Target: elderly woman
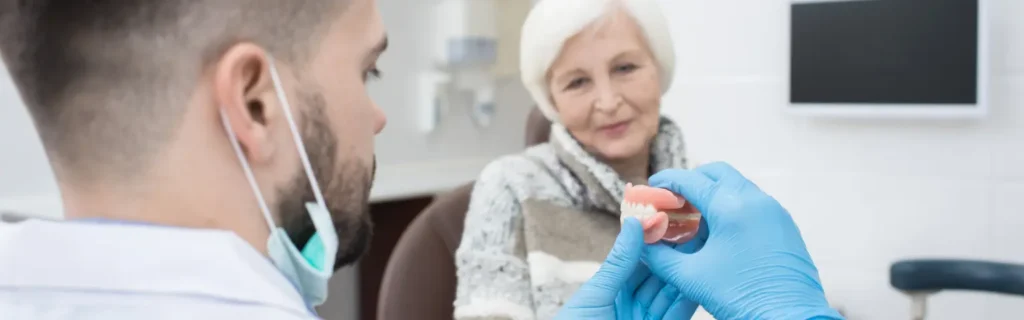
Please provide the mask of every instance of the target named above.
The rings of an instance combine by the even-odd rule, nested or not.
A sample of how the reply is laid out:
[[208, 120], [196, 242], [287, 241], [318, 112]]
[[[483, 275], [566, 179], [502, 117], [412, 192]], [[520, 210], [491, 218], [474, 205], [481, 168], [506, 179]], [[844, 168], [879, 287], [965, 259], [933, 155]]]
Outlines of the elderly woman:
[[523, 83], [552, 125], [549, 143], [538, 145], [522, 153], [497, 159], [484, 169], [473, 191], [462, 240], [456, 254], [458, 280], [455, 319], [550, 319], [581, 284], [591, 277], [608, 253], [620, 228], [619, 207], [626, 183], [645, 184], [653, 171], [686, 166], [681, 131], [672, 121], [660, 115], [661, 99], [673, 79], [674, 51], [667, 24], [655, 0], [541, 0], [531, 11], [522, 29], [520, 66]]

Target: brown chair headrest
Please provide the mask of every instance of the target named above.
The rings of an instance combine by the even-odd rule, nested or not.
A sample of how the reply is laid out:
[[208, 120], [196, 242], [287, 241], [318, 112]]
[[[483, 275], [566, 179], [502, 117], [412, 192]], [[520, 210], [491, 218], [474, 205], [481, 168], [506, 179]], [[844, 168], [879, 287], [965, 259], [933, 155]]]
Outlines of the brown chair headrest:
[[[474, 183], [469, 183], [443, 195], [439, 195], [410, 225], [404, 232], [390, 256], [381, 285], [377, 309], [378, 320], [408, 319], [439, 320], [452, 318], [457, 279], [454, 254], [460, 241]], [[547, 142], [550, 132], [551, 123], [535, 106], [528, 117], [526, 127], [526, 145], [530, 146]]]
[[417, 216], [404, 232], [395, 247], [388, 261], [381, 284], [377, 308], [377, 319], [382, 320], [451, 320], [454, 312], [453, 302], [456, 296], [457, 272], [455, 265], [455, 252], [460, 242], [473, 184], [469, 183], [447, 193], [437, 196], [429, 206]]
[[525, 134], [525, 142], [527, 147], [547, 142], [549, 138], [551, 126], [551, 121], [546, 118], [540, 110], [535, 105], [531, 110], [527, 120]]

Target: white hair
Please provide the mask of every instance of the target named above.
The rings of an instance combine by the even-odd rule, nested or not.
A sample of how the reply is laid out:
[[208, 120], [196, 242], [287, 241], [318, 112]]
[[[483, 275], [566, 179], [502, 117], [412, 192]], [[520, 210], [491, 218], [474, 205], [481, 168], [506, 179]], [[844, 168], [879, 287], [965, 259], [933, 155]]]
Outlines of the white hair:
[[656, 0], [541, 0], [532, 9], [525, 21], [521, 33], [520, 56], [520, 71], [523, 83], [544, 115], [553, 122], [559, 122], [559, 117], [551, 100], [547, 76], [548, 70], [561, 52], [565, 42], [602, 18], [620, 8], [630, 15], [643, 33], [655, 60], [659, 66], [662, 94], [666, 92], [671, 85], [674, 73], [675, 55], [668, 24]]

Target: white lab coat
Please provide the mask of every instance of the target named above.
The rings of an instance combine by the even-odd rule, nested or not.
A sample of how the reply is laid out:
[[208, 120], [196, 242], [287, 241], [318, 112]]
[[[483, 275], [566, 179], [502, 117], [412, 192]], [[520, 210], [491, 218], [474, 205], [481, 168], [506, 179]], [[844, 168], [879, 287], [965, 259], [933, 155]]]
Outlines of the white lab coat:
[[305, 304], [296, 289], [273, 265], [270, 261], [233, 233], [225, 231], [193, 229], [106, 222], [68, 222], [37, 220], [28, 220], [17, 223], [0, 223], [0, 319], [31, 319], [35, 320], [78, 319], [116, 320], [121, 319], [317, 319], [315, 312]]

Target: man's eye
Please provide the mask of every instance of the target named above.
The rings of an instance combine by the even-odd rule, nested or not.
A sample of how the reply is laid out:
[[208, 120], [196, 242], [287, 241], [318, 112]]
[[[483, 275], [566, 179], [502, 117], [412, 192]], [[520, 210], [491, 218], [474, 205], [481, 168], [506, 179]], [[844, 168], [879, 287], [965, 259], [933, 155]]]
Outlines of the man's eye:
[[372, 80], [376, 80], [381, 78], [381, 72], [377, 67], [373, 67], [365, 72], [363, 76], [363, 80], [365, 81]]

